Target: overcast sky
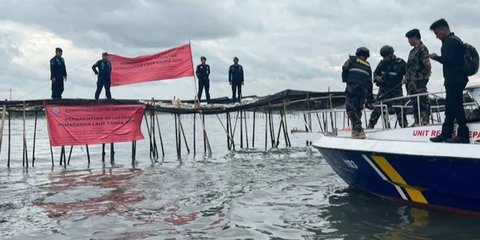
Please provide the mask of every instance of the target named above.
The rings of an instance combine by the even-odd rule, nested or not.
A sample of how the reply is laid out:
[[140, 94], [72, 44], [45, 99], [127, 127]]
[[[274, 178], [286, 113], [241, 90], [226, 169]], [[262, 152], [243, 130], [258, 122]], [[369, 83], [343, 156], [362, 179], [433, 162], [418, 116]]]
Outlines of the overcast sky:
[[[423, 41], [430, 51], [439, 53], [441, 43], [428, 28], [432, 22], [443, 17], [449, 22], [452, 30], [465, 41], [480, 48], [480, 1], [431, 0], [427, 1], [357, 0], [316, 1], [260, 0], [210, 0], [206, 1], [182, 0], [149, 1], [145, 0], [116, 1], [110, 0], [93, 1], [79, 0], [31, 0], [17, 1], [0, 0], [0, 99], [8, 98], [10, 88], [14, 99], [41, 99], [50, 97], [49, 60], [54, 54], [55, 47], [63, 48], [69, 78], [65, 85], [64, 98], [93, 98], [96, 78], [91, 69], [92, 64], [99, 59], [102, 51], [130, 57], [154, 53], [186, 43], [191, 39], [194, 63], [198, 65], [200, 56], [206, 56], [211, 67], [211, 97], [230, 96], [230, 90], [227, 78], [228, 69], [234, 55], [238, 57], [245, 70], [244, 95], [267, 95], [286, 89], [318, 91], [344, 91], [340, 76], [341, 64], [360, 46], [367, 46], [371, 51], [370, 63], [375, 68], [380, 59], [378, 51], [385, 44], [393, 45], [397, 56], [406, 59], [410, 48], [404, 34], [412, 28], [420, 29]], [[112, 88], [113, 98], [169, 99], [176, 95], [182, 99], [192, 99], [194, 95], [193, 77], [175, 80], [159, 81]], [[434, 62], [432, 77], [428, 85], [430, 91], [441, 91], [443, 80], [440, 64]], [[479, 76], [470, 79], [470, 85], [480, 81]]]

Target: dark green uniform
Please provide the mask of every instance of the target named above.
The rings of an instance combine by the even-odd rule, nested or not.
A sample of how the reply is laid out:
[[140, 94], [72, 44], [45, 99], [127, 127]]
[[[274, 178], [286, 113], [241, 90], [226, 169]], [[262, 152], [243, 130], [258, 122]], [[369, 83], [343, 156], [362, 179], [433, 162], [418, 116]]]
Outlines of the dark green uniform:
[[[374, 72], [374, 77], [379, 76], [383, 78], [384, 82], [380, 83], [376, 82], [377, 86], [379, 86], [379, 90], [377, 94], [377, 101], [385, 100], [389, 99], [403, 96], [402, 90], [402, 86], [401, 82], [405, 74], [406, 68], [406, 64], [403, 59], [394, 57], [394, 59], [390, 61], [381, 60]], [[400, 108], [394, 108], [393, 109], [393, 105], [402, 105], [403, 101], [399, 100], [395, 101], [389, 101], [384, 103], [389, 110], [394, 109], [400, 126], [402, 127], [406, 127], [408, 123], [407, 124], [406, 114], [402, 112]], [[368, 127], [373, 128], [381, 115], [381, 111], [380, 107], [376, 107], [371, 114]], [[384, 114], [389, 114], [385, 112]]]
[[346, 108], [347, 114], [352, 124], [352, 131], [363, 132], [362, 124], [361, 120], [362, 112], [365, 102], [373, 102], [372, 87], [372, 74], [370, 64], [366, 61], [354, 56], [351, 56], [345, 63], [342, 68], [342, 80], [347, 83], [345, 92], [346, 98]]
[[[426, 70], [425, 65], [430, 62], [428, 49], [422, 42], [419, 46], [415, 47], [411, 50], [407, 61], [405, 78], [407, 81], [407, 90], [409, 95], [411, 95], [423, 93], [427, 93], [427, 84], [429, 79], [430, 73]], [[429, 123], [430, 111], [430, 101], [428, 96], [422, 96], [418, 98], [417, 97], [411, 98], [412, 103], [415, 122], [417, 124], [425, 125]], [[420, 106], [420, 122], [418, 117], [419, 110]]]

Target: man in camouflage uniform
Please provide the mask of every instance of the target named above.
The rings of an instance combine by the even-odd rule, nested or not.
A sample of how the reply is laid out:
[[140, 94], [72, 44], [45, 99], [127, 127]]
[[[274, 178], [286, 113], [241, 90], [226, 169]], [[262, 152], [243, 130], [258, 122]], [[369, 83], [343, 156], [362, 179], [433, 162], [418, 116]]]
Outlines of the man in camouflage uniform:
[[[429, 57], [429, 52], [426, 46], [422, 42], [420, 33], [418, 29], [414, 29], [407, 32], [405, 36], [408, 38], [408, 42], [413, 48], [410, 52], [406, 67], [406, 73], [403, 82], [407, 87], [408, 94], [411, 95], [423, 93], [427, 93], [427, 85], [431, 71], [431, 65]], [[411, 98], [415, 122], [414, 126], [426, 125], [429, 123], [430, 111], [430, 102], [429, 98], [426, 94], [425, 96]], [[419, 117], [419, 109], [420, 111], [420, 120]]]
[[[343, 66], [342, 69], [342, 81], [347, 84], [345, 92], [346, 98], [346, 108], [347, 114], [352, 124], [352, 138], [363, 139], [366, 137], [362, 127], [361, 117], [364, 104], [371, 109], [371, 102], [373, 102], [372, 87], [372, 74], [370, 65], [366, 60], [370, 56], [368, 48], [362, 47], [357, 49], [355, 56], [350, 56]], [[368, 102], [365, 104], [365, 99]]]
[[[395, 56], [393, 47], [386, 45], [380, 49], [380, 53], [383, 58], [378, 65], [374, 72], [374, 81], [377, 86], [379, 86], [379, 90], [377, 96], [377, 102], [389, 99], [403, 96], [402, 89], [402, 80], [405, 74], [406, 64], [404, 60]], [[390, 110], [393, 108], [397, 117], [398, 122], [401, 127], [405, 127], [408, 125], [405, 113], [398, 107], [394, 108], [393, 105], [402, 105], [402, 100], [395, 100], [393, 101], [387, 101], [383, 103], [384, 111], [384, 115], [389, 114], [386, 109]], [[381, 107], [376, 107], [370, 116], [368, 127], [369, 129], [373, 129], [382, 113]], [[387, 121], [386, 128], [390, 127]]]

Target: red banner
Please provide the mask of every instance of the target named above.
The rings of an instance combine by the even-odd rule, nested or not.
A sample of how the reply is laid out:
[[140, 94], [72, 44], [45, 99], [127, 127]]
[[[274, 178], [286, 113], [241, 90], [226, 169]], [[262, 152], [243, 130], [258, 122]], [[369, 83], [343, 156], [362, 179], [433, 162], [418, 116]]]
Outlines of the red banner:
[[178, 78], [190, 76], [194, 75], [190, 43], [182, 46], [167, 50], [156, 54], [141, 56], [133, 58], [128, 58], [112, 54], [108, 55], [112, 65], [111, 80], [111, 86], [117, 86], [138, 83]]
[[142, 119], [145, 109], [145, 105], [99, 105], [87, 106], [50, 106], [46, 107], [46, 111], [49, 133], [50, 142], [52, 146], [84, 145], [91, 144], [99, 144], [117, 142], [123, 142], [144, 139], [141, 130], [141, 125]]

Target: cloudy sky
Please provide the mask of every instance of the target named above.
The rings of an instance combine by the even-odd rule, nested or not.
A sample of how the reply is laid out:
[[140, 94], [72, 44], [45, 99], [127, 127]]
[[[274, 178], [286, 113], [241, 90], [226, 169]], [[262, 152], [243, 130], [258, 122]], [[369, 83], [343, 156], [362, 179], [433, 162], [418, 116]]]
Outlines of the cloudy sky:
[[[359, 46], [366, 46], [372, 51], [371, 64], [375, 67], [380, 59], [378, 51], [385, 44], [393, 45], [397, 56], [406, 59], [410, 48], [404, 33], [413, 28], [420, 28], [424, 42], [431, 52], [439, 52], [441, 44], [429, 30], [430, 23], [439, 18], [446, 18], [454, 32], [466, 41], [480, 48], [480, 1], [467, 0], [463, 1], [441, 0], [416, 1], [410, 0], [339, 0], [335, 1], [317, 0], [294, 1], [290, 0], [210, 0], [206, 1], [188, 0], [124, 0], [103, 0], [99, 1], [77, 0], [0, 0], [0, 99], [9, 98], [10, 88], [14, 99], [41, 99], [50, 97], [49, 60], [54, 54], [54, 48], [58, 46], [63, 48], [69, 76], [63, 96], [67, 98], [93, 98], [96, 79], [90, 68], [103, 51], [130, 57], [154, 53], [186, 43], [191, 39], [194, 63], [198, 65], [200, 56], [206, 56], [211, 67], [211, 97], [219, 97], [231, 95], [227, 80], [228, 67], [232, 62], [232, 56], [238, 56], [246, 74], [244, 95], [266, 95], [286, 89], [321, 91], [340, 91], [344, 89], [340, 76], [340, 68], [347, 57]], [[144, 98], [169, 99], [175, 96], [185, 99], [192, 99], [194, 95], [193, 78], [153, 82], [112, 88], [113, 98]], [[443, 81], [440, 64], [434, 63], [433, 74], [428, 86], [431, 91], [441, 91]], [[480, 77], [472, 77], [470, 83], [480, 82]]]

